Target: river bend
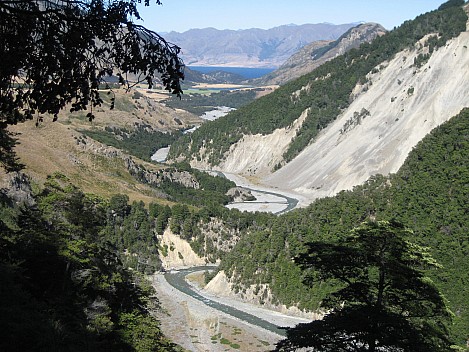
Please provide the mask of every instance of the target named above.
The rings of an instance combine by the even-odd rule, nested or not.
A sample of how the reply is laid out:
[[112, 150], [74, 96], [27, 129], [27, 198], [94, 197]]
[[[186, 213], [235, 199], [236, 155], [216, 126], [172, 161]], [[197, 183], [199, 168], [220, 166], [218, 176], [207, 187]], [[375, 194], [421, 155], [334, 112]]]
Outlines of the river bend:
[[206, 297], [195, 291], [194, 288], [184, 279], [188, 274], [199, 271], [209, 270], [213, 270], [214, 266], [205, 266], [203, 267], [196, 267], [175, 271], [175, 270], [165, 273], [165, 278], [168, 283], [176, 289], [202, 302], [208, 306], [251, 324], [258, 326], [282, 336], [286, 336], [285, 329], [258, 317], [230, 306], [217, 302]]

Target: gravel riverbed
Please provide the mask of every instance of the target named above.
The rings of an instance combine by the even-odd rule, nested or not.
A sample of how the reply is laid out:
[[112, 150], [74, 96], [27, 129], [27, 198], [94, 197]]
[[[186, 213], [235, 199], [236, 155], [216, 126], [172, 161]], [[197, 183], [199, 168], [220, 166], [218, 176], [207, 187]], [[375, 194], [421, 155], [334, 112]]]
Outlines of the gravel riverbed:
[[[212, 308], [186, 294], [179, 291], [170, 285], [162, 274], [154, 274], [153, 283], [162, 307], [157, 316], [160, 321], [163, 332], [176, 343], [190, 351], [244, 351], [248, 352], [263, 351], [270, 351], [275, 347], [275, 343], [282, 339], [283, 337], [267, 330], [244, 322], [227, 314]], [[237, 309], [244, 310], [261, 318], [281, 326], [293, 325], [306, 320], [298, 318], [286, 316], [282, 314], [224, 297], [210, 297], [200, 290], [203, 295], [227, 305], [231, 305]]]

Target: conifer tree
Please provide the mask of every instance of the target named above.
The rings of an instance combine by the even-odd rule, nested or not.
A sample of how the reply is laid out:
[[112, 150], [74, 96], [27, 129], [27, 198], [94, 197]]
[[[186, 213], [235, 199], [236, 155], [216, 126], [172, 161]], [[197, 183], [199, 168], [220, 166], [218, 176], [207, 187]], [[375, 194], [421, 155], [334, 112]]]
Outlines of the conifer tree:
[[311, 347], [313, 351], [365, 351], [369, 352], [382, 351], [416, 352], [441, 351], [449, 351], [451, 346], [446, 326], [451, 316], [444, 299], [430, 279], [425, 276], [423, 269], [438, 266], [428, 253], [428, 249], [407, 241], [411, 231], [396, 221], [369, 221], [356, 228], [339, 244], [331, 244], [322, 242], [310, 243], [307, 252], [295, 259], [307, 273], [306, 283], [332, 279], [340, 283], [339, 289], [331, 294], [324, 300], [322, 305], [327, 312], [323, 319], [296, 326], [287, 330], [287, 339], [280, 341], [277, 346], [278, 351], [291, 351], [303, 347]]

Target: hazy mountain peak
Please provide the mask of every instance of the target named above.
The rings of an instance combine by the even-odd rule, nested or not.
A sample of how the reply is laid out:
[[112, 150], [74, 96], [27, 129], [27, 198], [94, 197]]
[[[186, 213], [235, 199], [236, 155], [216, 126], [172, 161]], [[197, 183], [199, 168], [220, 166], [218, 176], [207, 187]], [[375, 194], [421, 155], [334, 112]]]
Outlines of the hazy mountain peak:
[[183, 33], [171, 32], [166, 35], [166, 39], [182, 48], [182, 57], [186, 65], [201, 66], [276, 67], [278, 67], [301, 47], [308, 43], [322, 39], [327, 40], [335, 40], [348, 30], [356, 25], [355, 23], [336, 25], [332, 24], [320, 23], [321, 24], [285, 25], [267, 29], [256, 28], [239, 30], [219, 30], [214, 28], [192, 29]]

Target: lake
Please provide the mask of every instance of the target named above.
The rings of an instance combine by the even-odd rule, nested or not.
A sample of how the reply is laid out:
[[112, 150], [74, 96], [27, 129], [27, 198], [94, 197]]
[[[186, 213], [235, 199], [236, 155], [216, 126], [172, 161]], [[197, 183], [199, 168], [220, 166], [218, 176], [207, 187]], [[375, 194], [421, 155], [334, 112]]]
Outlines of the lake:
[[192, 70], [198, 71], [204, 73], [209, 73], [215, 71], [223, 71], [240, 75], [247, 79], [252, 79], [257, 78], [272, 72], [276, 69], [274, 68], [257, 68], [235, 67], [227, 67], [205, 66], [187, 66]]

